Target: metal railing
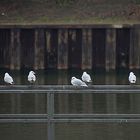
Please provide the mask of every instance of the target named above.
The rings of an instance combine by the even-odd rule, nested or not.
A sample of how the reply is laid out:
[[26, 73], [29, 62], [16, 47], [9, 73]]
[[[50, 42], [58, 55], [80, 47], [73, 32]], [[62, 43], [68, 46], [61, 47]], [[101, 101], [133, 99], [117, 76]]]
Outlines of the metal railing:
[[71, 93], [78, 94], [101, 94], [99, 93], [106, 94], [126, 94], [124, 93], [131, 94], [139, 94], [140, 92], [140, 86], [138, 85], [95, 85], [87, 87], [76, 87], [69, 85], [21, 85], [23, 86], [19, 85], [15, 86], [14, 85], [10, 86], [0, 86], [0, 94], [27, 94], [47, 94], [47, 114], [0, 114], [0, 123], [47, 123], [48, 130], [48, 140], [54, 140], [54, 123], [59, 122], [79, 122], [84, 123], [84, 122], [113, 123], [120, 123], [125, 122], [123, 123], [134, 122], [140, 122], [140, 114], [55, 114], [54, 111], [54, 95], [57, 94], [73, 94]]

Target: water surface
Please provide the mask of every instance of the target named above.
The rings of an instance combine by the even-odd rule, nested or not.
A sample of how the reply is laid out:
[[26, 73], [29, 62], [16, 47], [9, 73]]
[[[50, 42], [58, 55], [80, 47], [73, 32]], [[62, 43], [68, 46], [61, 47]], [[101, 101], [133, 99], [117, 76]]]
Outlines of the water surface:
[[[55, 102], [55, 113], [60, 113], [65, 114], [69, 113], [72, 114], [81, 113], [114, 114], [140, 114], [140, 94], [88, 94], [60, 94], [54, 96]], [[138, 140], [140, 136], [139, 132], [140, 130], [140, 123], [55, 123], [55, 140], [91, 140], [95, 139], [98, 140], [131, 140], [133, 139]], [[0, 94], [0, 114], [29, 114], [40, 114], [47, 113], [47, 96], [44, 94], [39, 95], [37, 94], [21, 94], [23, 95], [15, 94]], [[47, 140], [47, 124], [41, 123], [23, 123], [9, 123], [3, 124], [3, 122], [0, 126], [0, 133], [1, 139], [6, 140], [26, 140]], [[83, 71], [79, 70], [60, 71], [54, 70], [47, 70], [45, 71], [36, 71], [37, 80], [35, 84], [38, 85], [70, 85], [71, 76], [75, 76], [80, 79]], [[92, 84], [118, 84], [128, 84], [128, 77], [129, 71], [110, 72], [98, 71], [88, 71], [92, 78], [93, 82]], [[25, 85], [29, 84], [27, 80], [27, 76], [29, 71], [26, 70], [22, 71], [8, 71], [13, 77], [15, 81], [15, 84], [20, 85], [20, 84]], [[135, 84], [140, 84], [140, 76], [139, 72], [135, 72], [137, 76], [137, 83]], [[2, 80], [5, 71], [0, 71], [0, 75]], [[1, 80], [0, 84], [3, 85], [6, 84]]]

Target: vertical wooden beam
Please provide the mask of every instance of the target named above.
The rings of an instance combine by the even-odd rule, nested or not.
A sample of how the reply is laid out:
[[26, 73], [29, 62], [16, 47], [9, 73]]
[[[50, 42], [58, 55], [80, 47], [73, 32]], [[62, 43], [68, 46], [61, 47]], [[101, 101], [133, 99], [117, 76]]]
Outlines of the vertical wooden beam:
[[129, 68], [132, 69], [140, 69], [140, 29], [139, 28], [135, 28], [135, 27], [131, 29], [130, 32], [130, 55], [129, 60], [130, 58], [129, 63]]
[[20, 68], [20, 46], [21, 48], [20, 39], [20, 30], [18, 29], [11, 29], [11, 39], [10, 54], [10, 69], [19, 70]]
[[56, 70], [57, 66], [57, 56], [58, 42], [58, 34], [56, 29], [50, 29], [52, 30], [47, 30], [46, 33], [46, 40], [45, 55], [45, 68], [55, 68]]
[[49, 66], [49, 55], [51, 52], [51, 40], [50, 42], [51, 38], [51, 33], [48, 31], [46, 31], [46, 40], [45, 53], [45, 68], [48, 68]]
[[68, 56], [69, 68], [76, 68], [81, 69], [82, 59], [82, 29], [69, 29], [68, 42], [69, 47]]
[[34, 60], [35, 58], [34, 65], [34, 69], [38, 70], [39, 69], [44, 69], [44, 56], [45, 42], [45, 34], [43, 29], [36, 29], [35, 32], [35, 56]]
[[58, 32], [58, 69], [67, 69], [68, 67], [68, 30], [66, 29], [59, 29]]
[[116, 66], [116, 29], [107, 29], [106, 32], [106, 62], [105, 60], [106, 67], [106, 71], [108, 71], [112, 69], [113, 70], [115, 70]]
[[92, 29], [82, 29], [82, 69], [92, 69]]
[[21, 48], [21, 52], [23, 52], [19, 54], [21, 54], [21, 68], [28, 68], [33, 69], [34, 67], [34, 58], [35, 56], [34, 51], [35, 47], [34, 49], [35, 44], [34, 46], [35, 40], [34, 42], [35, 38], [35, 33], [34, 29], [21, 29], [20, 34]]
[[[73, 63], [74, 61], [74, 54], [76, 53], [74, 53], [76, 46], [76, 30], [72, 29], [69, 29], [68, 38], [69, 49], [68, 50], [68, 62], [69, 68], [71, 68], [75, 67], [75, 64]], [[73, 54], [73, 57], [71, 57], [71, 54]]]

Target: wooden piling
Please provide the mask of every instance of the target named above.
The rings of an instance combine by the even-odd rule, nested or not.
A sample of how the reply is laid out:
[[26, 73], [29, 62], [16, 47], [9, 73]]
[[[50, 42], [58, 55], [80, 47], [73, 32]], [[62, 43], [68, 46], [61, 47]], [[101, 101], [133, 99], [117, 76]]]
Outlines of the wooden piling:
[[20, 70], [20, 46], [21, 48], [20, 39], [20, 29], [14, 29], [16, 28], [12, 29], [11, 30], [11, 41], [10, 45], [11, 43], [10, 48], [10, 69], [15, 70]]
[[92, 30], [90, 29], [82, 29], [82, 69], [92, 69]]
[[58, 32], [58, 63], [57, 68], [60, 69], [67, 69], [68, 67], [68, 30], [66, 29], [59, 29]]
[[128, 69], [129, 67], [129, 55], [130, 51], [129, 53], [130, 47], [130, 28], [119, 28], [121, 29], [116, 29], [116, 68], [118, 69], [122, 68], [124, 69]]
[[34, 63], [34, 69], [38, 70], [39, 69], [44, 69], [44, 57], [45, 43], [45, 33], [43, 29], [36, 29], [35, 32], [35, 56], [34, 60], [35, 58]]
[[57, 68], [57, 51], [58, 41], [58, 37], [57, 30], [55, 29], [51, 29], [53, 30], [46, 30], [46, 40], [45, 55], [45, 68]]
[[105, 69], [105, 50], [106, 34], [106, 29], [102, 28], [95, 28], [94, 30], [93, 28], [92, 35], [92, 45], [93, 43], [92, 47], [93, 45], [92, 54], [92, 68], [103, 69]]
[[35, 34], [34, 29], [22, 29], [20, 33], [22, 34], [20, 34], [21, 46], [21, 54], [20, 52], [21, 56], [21, 68], [28, 68], [33, 69], [34, 67], [34, 56], [35, 58], [34, 52]]
[[22, 68], [40, 69], [51, 68], [59, 69], [78, 68], [83, 69], [102, 68], [107, 70], [105, 71], [114, 70], [119, 68], [140, 69], [140, 53], [139, 55], [140, 47], [140, 30], [139, 25], [92, 25], [78, 25], [74, 26], [70, 25], [55, 25], [47, 26], [49, 25], [41, 26], [43, 25], [35, 26], [9, 26], [0, 26], [0, 68], [9, 68], [13, 70], [18, 70]]
[[10, 29], [1, 29], [0, 32], [0, 67], [3, 68], [10, 68], [10, 58], [9, 60], [10, 56], [10, 50], [9, 52], [10, 48]]
[[69, 68], [81, 68], [82, 54], [82, 30], [80, 29], [69, 29], [68, 39], [69, 49], [68, 54], [68, 58]]
[[105, 65], [106, 71], [113, 70], [115, 70], [116, 66], [116, 29], [112, 29], [114, 28], [110, 29], [107, 29], [106, 32], [106, 47], [105, 52], [106, 50], [105, 58], [106, 56]]
[[129, 64], [129, 68], [132, 69], [140, 69], [140, 29], [138, 28], [134, 28], [136, 27], [132, 28], [131, 27], [130, 34], [130, 48], [129, 52], [130, 50]]

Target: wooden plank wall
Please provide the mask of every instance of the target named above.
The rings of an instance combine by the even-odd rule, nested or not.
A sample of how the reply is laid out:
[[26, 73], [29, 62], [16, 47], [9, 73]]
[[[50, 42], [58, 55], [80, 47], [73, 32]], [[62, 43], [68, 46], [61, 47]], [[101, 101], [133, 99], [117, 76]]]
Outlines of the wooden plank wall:
[[20, 42], [20, 29], [11, 29], [11, 39], [10, 54], [10, 62], [11, 60], [10, 65], [10, 69], [15, 70], [20, 70], [20, 57], [21, 59], [20, 54], [21, 45]]
[[[120, 67], [132, 69], [140, 69], [140, 30], [139, 26], [128, 28], [123, 28], [121, 26], [114, 28], [54, 28], [34, 28], [28, 29], [16, 28], [0, 29], [0, 68], [8, 68], [14, 70], [19, 70], [22, 68], [31, 68], [36, 70], [41, 69], [51, 69], [49, 68], [58, 69], [67, 69], [72, 68], [89, 69], [102, 68], [107, 71], [111, 70], [115, 70]], [[126, 56], [120, 56], [124, 54]]]
[[3, 68], [10, 68], [10, 58], [9, 60], [10, 56], [10, 29], [1, 29], [0, 32], [0, 67]]
[[107, 29], [106, 34], [106, 54], [105, 52], [106, 59], [105, 63], [106, 61], [106, 71], [113, 70], [115, 70], [116, 66], [116, 30], [114, 29]]
[[43, 29], [36, 29], [35, 32], [35, 47], [34, 45], [35, 49], [35, 56], [34, 60], [35, 58], [34, 63], [34, 69], [38, 70], [39, 69], [44, 69], [45, 68], [44, 65], [45, 61], [44, 63], [45, 57], [44, 59], [45, 45], [45, 33]]
[[32, 69], [34, 68], [34, 62], [35, 52], [34, 54], [35, 48], [34, 49], [35, 39], [35, 33], [33, 29], [22, 29], [20, 35], [21, 47], [20, 51], [21, 61], [21, 68], [25, 68]]
[[69, 68], [75, 68], [80, 69], [81, 67], [82, 61], [81, 63], [82, 59], [82, 31], [79, 29], [69, 29], [68, 40], [69, 49], [68, 50], [68, 62]]
[[92, 29], [92, 68], [94, 69], [98, 68], [99, 69], [105, 69], [105, 53], [106, 45], [105, 47], [106, 39], [106, 29]]
[[59, 29], [58, 34], [58, 67], [56, 68], [61, 69], [67, 69], [68, 67], [68, 30], [66, 29]]
[[140, 29], [136, 28], [132, 28], [131, 30], [130, 37], [130, 52], [129, 67], [131, 69], [140, 69]]
[[92, 29], [82, 29], [82, 69], [92, 69]]
[[58, 53], [57, 54], [58, 50], [58, 33], [57, 29], [48, 29], [50, 30], [46, 30], [46, 38], [45, 53], [45, 68], [52, 68], [57, 69], [57, 61], [58, 55], [57, 57]]

